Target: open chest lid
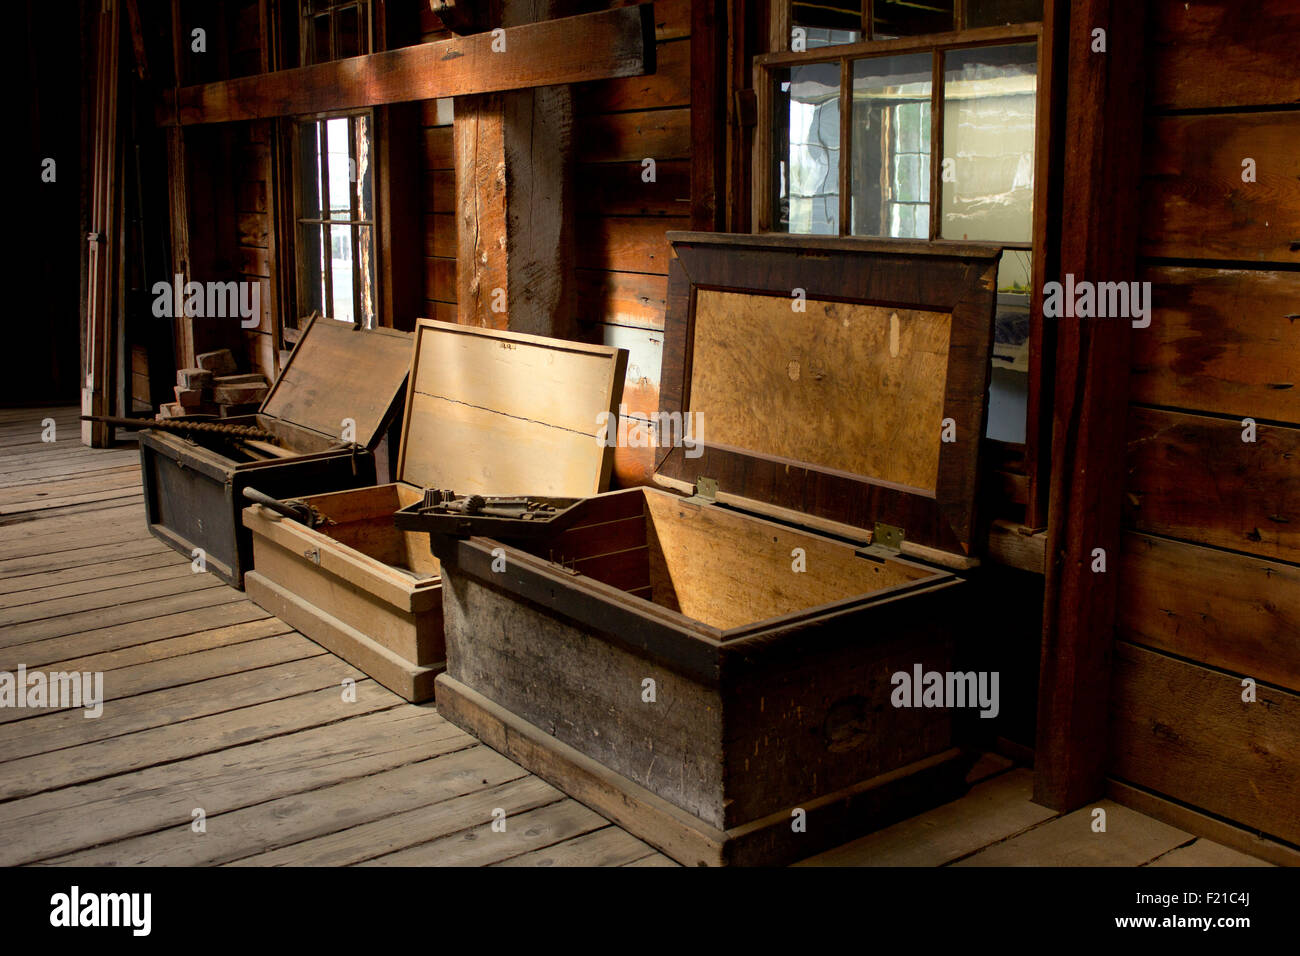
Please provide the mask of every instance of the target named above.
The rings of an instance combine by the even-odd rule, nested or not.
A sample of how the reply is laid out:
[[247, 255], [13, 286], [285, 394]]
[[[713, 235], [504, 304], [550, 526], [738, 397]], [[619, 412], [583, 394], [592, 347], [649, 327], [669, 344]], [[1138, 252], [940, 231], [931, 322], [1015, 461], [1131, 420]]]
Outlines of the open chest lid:
[[696, 487], [759, 512], [816, 527], [853, 531], [855, 536], [923, 556], [930, 553], [968, 563], [977, 546], [976, 498], [980, 450], [985, 428], [1000, 248], [967, 244], [788, 236], [668, 232], [677, 259], [670, 264], [656, 482], [680, 488]]
[[412, 335], [392, 329], [361, 330], [351, 324], [316, 316], [307, 326], [261, 406], [261, 413], [337, 439], [343, 435], [345, 419], [355, 423], [355, 443], [373, 449], [391, 420], [411, 362]]
[[427, 489], [452, 490], [458, 494], [586, 497], [606, 489], [613, 465], [613, 447], [602, 440], [607, 423], [612, 434], [628, 360], [624, 349], [422, 319], [417, 324], [396, 476], [400, 481]]

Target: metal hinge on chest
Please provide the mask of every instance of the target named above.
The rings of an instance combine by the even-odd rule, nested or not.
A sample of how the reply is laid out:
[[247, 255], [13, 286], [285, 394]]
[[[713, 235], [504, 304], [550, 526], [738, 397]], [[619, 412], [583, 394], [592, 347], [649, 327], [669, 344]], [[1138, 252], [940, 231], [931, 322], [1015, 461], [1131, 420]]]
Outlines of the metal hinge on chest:
[[905, 529], [898, 527], [879, 522], [874, 525], [871, 544], [857, 549], [856, 554], [861, 556], [879, 560], [897, 555], [901, 552], [903, 542], [905, 538]]
[[717, 499], [718, 483], [716, 479], [705, 477], [697, 477], [695, 488], [695, 494], [687, 498], [687, 502], [695, 504], [715, 504]]

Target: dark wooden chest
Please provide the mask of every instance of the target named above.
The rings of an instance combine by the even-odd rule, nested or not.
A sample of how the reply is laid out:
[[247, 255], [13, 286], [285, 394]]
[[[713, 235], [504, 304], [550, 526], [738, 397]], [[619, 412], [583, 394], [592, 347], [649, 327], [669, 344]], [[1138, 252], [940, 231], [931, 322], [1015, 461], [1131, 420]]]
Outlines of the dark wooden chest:
[[897, 676], [950, 675], [967, 583], [959, 573], [975, 563], [978, 456], [984, 429], [998, 249], [964, 246], [670, 233], [677, 255], [670, 277], [662, 403], [665, 413], [696, 419], [661, 456], [656, 486], [591, 497], [568, 528], [540, 541], [513, 545], [484, 537], [433, 537], [442, 570], [447, 671], [435, 681], [439, 709], [446, 717], [685, 864], [774, 863], [797, 859], [955, 795], [966, 767], [954, 740], [952, 700], [921, 706]]
[[253, 425], [278, 436], [279, 454], [265, 455], [220, 437], [190, 438], [150, 429], [141, 433], [140, 444], [145, 503], [150, 532], [188, 557], [201, 548], [207, 570], [239, 589], [252, 560], [251, 535], [241, 524], [244, 488], [251, 486], [277, 498], [373, 485], [377, 479], [374, 449], [397, 410], [410, 360], [410, 335], [392, 330], [355, 330], [351, 325], [318, 318], [307, 328], [257, 414], [225, 420], [229, 424]]

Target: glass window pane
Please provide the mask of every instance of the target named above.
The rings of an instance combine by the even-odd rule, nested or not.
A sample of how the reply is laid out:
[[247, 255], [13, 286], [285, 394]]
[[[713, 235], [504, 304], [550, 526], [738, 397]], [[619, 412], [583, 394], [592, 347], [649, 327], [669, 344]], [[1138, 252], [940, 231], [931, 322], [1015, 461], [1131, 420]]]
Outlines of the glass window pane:
[[834, 63], [804, 65], [777, 72], [774, 78], [775, 126], [773, 168], [774, 203], [773, 230], [805, 234], [838, 234], [840, 144], [839, 139], [839, 65]]
[[862, 22], [861, 0], [817, 0], [813, 2], [797, 2], [791, 4], [791, 28], [800, 28], [804, 31], [805, 50], [837, 44], [857, 42], [862, 38], [861, 26]]
[[354, 321], [352, 231], [349, 226], [330, 226], [330, 265], [332, 281], [332, 307], [328, 313], [331, 318], [350, 323]]
[[925, 0], [924, 4], [913, 0], [875, 0], [872, 6], [873, 16], [873, 39], [885, 39], [951, 31], [955, 29], [954, 22], [954, 0]]
[[995, 329], [992, 361], [993, 371], [990, 388], [990, 414], [986, 433], [988, 437], [1014, 442], [1024, 442], [1027, 410], [1027, 377], [1029, 364], [1030, 299], [1029, 295], [1032, 257], [1031, 250], [1007, 249], [1003, 254], [998, 273]]
[[365, 51], [362, 48], [360, 11], [358, 7], [352, 6], [339, 9], [335, 14], [335, 22], [337, 53], [337, 58], [344, 58], [356, 56]]
[[951, 51], [945, 55], [942, 215], [941, 234], [944, 239], [1027, 241], [1031, 239], [1036, 95], [1036, 45], [1032, 43]]
[[1035, 22], [1042, 21], [1043, 0], [966, 0], [966, 28], [973, 28]]
[[349, 122], [347, 118], [324, 120], [327, 133], [327, 153], [331, 218], [347, 219], [351, 217], [351, 185], [356, 176], [355, 165], [351, 160]]
[[320, 127], [315, 121], [296, 125], [298, 151], [299, 199], [300, 218], [323, 218], [323, 208], [321, 202], [321, 191], [319, 155], [319, 143]]
[[308, 63], [322, 63], [331, 60], [331, 46], [330, 42], [331, 22], [330, 14], [317, 14], [311, 18], [308, 56]]
[[[852, 74], [852, 110], [851, 179], [853, 200], [850, 234], [907, 238], [929, 238], [929, 151], [931, 114], [932, 60], [929, 52], [854, 60]], [[918, 204], [917, 208], [905, 210], [898, 208], [900, 203]]]

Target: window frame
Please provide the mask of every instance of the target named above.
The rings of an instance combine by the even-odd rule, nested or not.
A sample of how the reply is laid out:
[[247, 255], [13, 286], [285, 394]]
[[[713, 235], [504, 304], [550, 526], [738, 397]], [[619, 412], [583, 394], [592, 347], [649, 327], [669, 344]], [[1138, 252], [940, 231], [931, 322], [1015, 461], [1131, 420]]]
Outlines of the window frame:
[[[288, 159], [290, 202], [292, 213], [289, 243], [293, 265], [292, 308], [286, 317], [293, 320], [296, 329], [303, 319], [300, 300], [307, 274], [307, 264], [303, 254], [302, 232], [303, 226], [330, 226], [330, 249], [333, 243], [332, 226], [348, 225], [352, 255], [352, 291], [354, 323], [366, 328], [377, 328], [382, 325], [380, 287], [382, 270], [379, 261], [381, 219], [374, 173], [372, 171], [370, 203], [372, 214], [368, 220], [359, 218], [355, 188], [349, 190], [349, 219], [337, 221], [331, 216], [323, 220], [305, 216], [302, 207], [302, 177], [305, 172], [300, 163], [301, 152], [299, 138], [303, 127], [334, 119], [351, 119], [360, 116], [366, 116], [372, 170], [377, 169], [378, 150], [377, 119], [373, 108], [288, 117], [283, 122], [284, 149]], [[374, 273], [372, 284], [372, 310], [368, 325], [361, 313], [361, 274], [359, 226], [370, 228]], [[322, 170], [322, 189], [328, 190], [327, 162]], [[332, 270], [326, 277], [326, 289], [332, 289]], [[327, 294], [327, 305], [332, 305], [332, 294]], [[349, 149], [353, 147], [350, 122]], [[337, 320], [335, 316], [323, 313], [326, 318]]]
[[[1030, 242], [986, 242], [1007, 250], [1029, 250], [1031, 257], [1030, 320], [1025, 438], [1024, 444], [984, 439], [990, 460], [1019, 460], [1002, 483], [1023, 488], [1023, 526], [1036, 531], [1046, 526], [1051, 437], [1052, 381], [1046, 373], [1054, 358], [1055, 336], [1043, 323], [1041, 292], [1049, 270], [1050, 143], [1058, 93], [1054, 72], [1053, 0], [1045, 0], [1044, 19], [1040, 21], [818, 47], [800, 52], [791, 51], [791, 0], [775, 0], [769, 8], [768, 52], [753, 57], [750, 80], [754, 94], [755, 120], [749, 151], [749, 194], [750, 232], [782, 234], [773, 229], [773, 82], [775, 70], [813, 63], [841, 63], [841, 143], [851, 134], [851, 73], [853, 60], [885, 55], [931, 52], [933, 73], [931, 86], [932, 154], [942, 158], [944, 53], [951, 50], [1032, 42], [1036, 44], [1037, 77], [1033, 203]], [[849, 212], [852, 162], [841, 157], [839, 234], [848, 241], [906, 242], [915, 240], [851, 235]], [[940, 238], [942, 209], [942, 162], [931, 162], [931, 242], [940, 245], [959, 241]], [[869, 3], [864, 3], [865, 17], [870, 15]]]
[[[282, 279], [277, 330], [281, 350], [296, 345], [306, 316], [302, 312], [301, 297], [303, 277], [302, 244], [300, 240], [301, 164], [297, 148], [297, 129], [301, 123], [368, 113], [369, 148], [373, 166], [371, 227], [375, 260], [373, 328], [387, 327], [384, 262], [386, 214], [382, 200], [381, 172], [385, 167], [384, 146], [387, 108], [334, 111], [273, 119], [271, 189], [274, 195], [276, 247], [274, 272]], [[385, 47], [386, 0], [342, 0], [326, 9], [305, 11], [305, 0], [280, 0], [279, 9], [267, 18], [275, 27], [275, 37], [268, 44], [270, 70], [307, 65], [313, 61], [306, 38], [310, 19], [323, 16], [330, 17], [330, 54], [337, 52], [336, 13], [353, 7], [365, 12], [365, 50], [358, 55], [373, 55]], [[353, 229], [354, 304], [358, 295], [358, 260], [355, 255], [356, 237]]]

